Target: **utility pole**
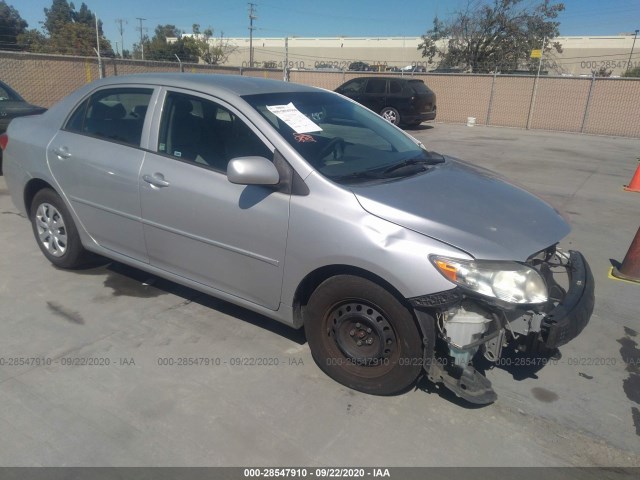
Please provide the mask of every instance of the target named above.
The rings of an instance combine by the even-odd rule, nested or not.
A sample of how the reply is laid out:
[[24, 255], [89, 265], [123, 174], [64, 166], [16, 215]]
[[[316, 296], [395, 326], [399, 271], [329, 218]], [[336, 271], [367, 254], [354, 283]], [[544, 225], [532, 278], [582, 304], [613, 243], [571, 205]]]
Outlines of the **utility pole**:
[[637, 29], [635, 30], [634, 39], [632, 44], [632, 48], [631, 50], [627, 67], [627, 71], [629, 71], [631, 67], [631, 63], [636, 39], [639, 32], [639, 30]]
[[140, 32], [140, 39], [141, 55], [141, 59], [144, 60], [144, 54], [143, 33], [143, 23], [141, 23], [147, 19], [145, 18], [137, 17], [135, 18], [139, 21], [140, 25], [138, 28]]
[[250, 49], [249, 56], [250, 58], [249, 63], [249, 67], [253, 67], [254, 62], [253, 41], [253, 30], [255, 30], [253, 23], [254, 19], [257, 19], [257, 16], [255, 16], [255, 11], [256, 3], [248, 3], [249, 7], [249, 19]]
[[[118, 24], [118, 30], [120, 34], [121, 39], [120, 43], [122, 51], [123, 53], [124, 51], [124, 46], [123, 35], [124, 29], [123, 24], [127, 24], [127, 21], [123, 19], [119, 18], [114, 21]], [[120, 56], [123, 57], [123, 54]]]
[[284, 77], [283, 80], [286, 82], [290, 81], [289, 80], [288, 69], [289, 65], [288, 48], [288, 37], [285, 37], [285, 57], [283, 73]]

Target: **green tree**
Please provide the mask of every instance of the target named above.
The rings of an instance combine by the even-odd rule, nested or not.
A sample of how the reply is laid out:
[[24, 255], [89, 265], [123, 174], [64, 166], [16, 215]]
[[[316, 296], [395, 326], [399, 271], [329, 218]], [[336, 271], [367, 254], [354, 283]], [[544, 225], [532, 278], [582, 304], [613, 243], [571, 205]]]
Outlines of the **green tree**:
[[28, 24], [24, 19], [22, 19], [19, 13], [14, 7], [9, 5], [4, 0], [0, 0], [0, 50], [22, 50], [23, 46], [17, 38], [26, 31]]
[[[154, 31], [154, 35], [150, 40], [146, 35], [143, 39], [145, 60], [166, 61], [178, 62], [176, 56], [183, 62], [197, 62], [199, 51], [194, 39], [187, 37], [183, 37], [181, 30], [170, 24], [156, 26]], [[141, 58], [141, 48], [140, 44], [134, 44], [134, 54], [136, 58]], [[167, 40], [171, 37], [171, 41]]]
[[[52, 0], [51, 8], [44, 8], [45, 17], [44, 28], [49, 35], [48, 44], [49, 52], [74, 55], [94, 56], [96, 47], [96, 15], [83, 3], [77, 12], [74, 5], [66, 0]], [[100, 44], [100, 53], [104, 56], [114, 56], [113, 50], [110, 43], [104, 36], [102, 28], [102, 22], [98, 20], [98, 33]]]
[[623, 77], [640, 77], [640, 66], [629, 69], [622, 74]]
[[559, 35], [559, 22], [554, 21], [565, 6], [561, 3], [554, 3], [550, 0], [538, 0], [537, 4], [520, 0], [504, 0], [480, 1], [468, 0], [466, 7], [444, 22], [435, 17], [432, 28], [425, 33], [418, 48], [429, 63], [438, 62], [439, 66], [449, 68], [456, 67], [479, 73], [492, 71], [496, 68], [511, 70], [537, 67], [537, 60], [533, 61], [529, 58], [531, 50], [542, 48], [543, 38], [548, 39], [544, 46], [545, 52], [555, 51], [562, 52], [562, 45], [551, 40]]
[[69, 24], [73, 22], [73, 6], [66, 0], [52, 0], [52, 4], [50, 8], [44, 8], [45, 19], [44, 24], [44, 28], [50, 37], [53, 36], [65, 28]]
[[45, 53], [49, 52], [49, 42], [47, 37], [43, 33], [36, 29], [29, 29], [18, 35], [17, 39], [23, 50], [34, 53]]

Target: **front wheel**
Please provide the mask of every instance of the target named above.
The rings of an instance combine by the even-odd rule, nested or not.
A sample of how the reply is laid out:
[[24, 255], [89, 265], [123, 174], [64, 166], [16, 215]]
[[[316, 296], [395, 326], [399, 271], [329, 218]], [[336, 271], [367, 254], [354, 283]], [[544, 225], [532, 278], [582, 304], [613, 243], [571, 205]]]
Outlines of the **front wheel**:
[[68, 210], [59, 195], [51, 189], [42, 189], [34, 197], [30, 210], [33, 232], [39, 247], [47, 259], [56, 266], [63, 268], [76, 268], [86, 263], [90, 256], [82, 246], [76, 227]]
[[[339, 275], [326, 280], [313, 293], [305, 309], [304, 317], [305, 333], [315, 362], [330, 377], [349, 388], [371, 394], [390, 395], [403, 391], [415, 382], [422, 369], [423, 345], [420, 333], [412, 314], [396, 297], [379, 285], [363, 278], [349, 275]], [[427, 352], [429, 359], [433, 352]]]
[[391, 107], [386, 107], [381, 110], [380, 115], [385, 119], [396, 126], [400, 125], [401, 121], [401, 117], [399, 112], [395, 108]]

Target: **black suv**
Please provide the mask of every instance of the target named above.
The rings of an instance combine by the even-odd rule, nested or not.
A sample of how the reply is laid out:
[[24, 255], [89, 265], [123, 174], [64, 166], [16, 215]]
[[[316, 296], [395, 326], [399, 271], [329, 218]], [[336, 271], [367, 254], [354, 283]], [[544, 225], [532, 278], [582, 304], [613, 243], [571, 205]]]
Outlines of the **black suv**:
[[428, 88], [422, 80], [412, 78], [408, 79], [400, 77], [360, 77], [349, 81], [338, 87], [335, 91], [354, 100], [379, 114], [390, 122], [396, 125], [417, 125], [425, 121], [434, 120], [436, 116], [436, 94]]

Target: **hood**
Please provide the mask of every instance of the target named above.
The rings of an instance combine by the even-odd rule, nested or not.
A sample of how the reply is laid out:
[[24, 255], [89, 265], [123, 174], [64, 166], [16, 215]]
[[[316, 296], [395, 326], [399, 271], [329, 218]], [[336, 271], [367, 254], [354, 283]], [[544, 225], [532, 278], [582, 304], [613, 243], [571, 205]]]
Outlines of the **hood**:
[[570, 232], [570, 227], [557, 210], [539, 198], [523, 189], [510, 183], [490, 171], [447, 157], [445, 163], [434, 165], [426, 173], [386, 183], [350, 187], [361, 205], [369, 213], [399, 225], [456, 247], [479, 259], [524, 261], [531, 255], [556, 243]]

